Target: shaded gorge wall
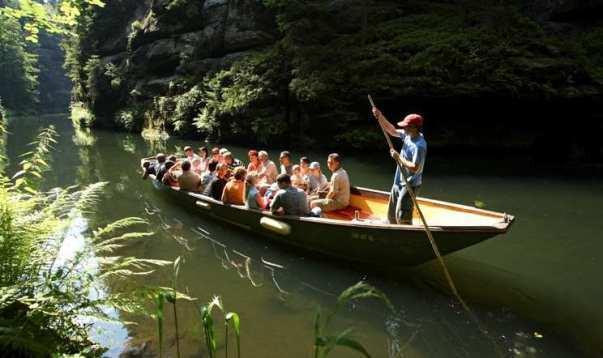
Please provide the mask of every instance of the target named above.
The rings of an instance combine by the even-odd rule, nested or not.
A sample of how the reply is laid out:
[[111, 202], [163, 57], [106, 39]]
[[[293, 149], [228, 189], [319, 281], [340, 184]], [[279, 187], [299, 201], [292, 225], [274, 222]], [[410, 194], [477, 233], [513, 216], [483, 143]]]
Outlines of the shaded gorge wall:
[[[601, 100], [603, 73], [603, 22], [590, 14], [603, 10], [603, 2], [543, 1], [502, 3], [498, 1], [394, 1], [386, 0], [294, 1], [209, 0], [149, 1], [118, 0], [90, 10], [80, 30], [79, 41], [70, 45], [70, 75], [74, 81], [74, 98], [88, 106], [97, 117], [94, 126], [139, 131], [145, 128], [165, 129], [178, 135], [247, 144], [285, 144], [291, 146], [372, 150], [383, 147], [381, 135], [370, 118], [366, 94], [370, 92], [392, 120], [412, 110], [424, 113], [431, 147], [443, 152], [480, 147], [482, 152], [527, 154], [539, 162], [559, 158], [550, 154], [557, 148], [558, 130], [550, 124], [560, 120], [576, 123], [581, 133], [601, 132]], [[602, 162], [602, 147], [594, 137], [572, 134], [561, 156], [564, 160], [585, 163]]]

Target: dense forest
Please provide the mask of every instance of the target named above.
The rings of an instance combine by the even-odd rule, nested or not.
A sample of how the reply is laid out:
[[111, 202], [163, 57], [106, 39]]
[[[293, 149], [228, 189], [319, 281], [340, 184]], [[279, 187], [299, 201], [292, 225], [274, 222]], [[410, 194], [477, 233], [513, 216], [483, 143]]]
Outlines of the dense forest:
[[[73, 84], [72, 97], [86, 125], [137, 131], [166, 131], [171, 134], [248, 144], [272, 144], [305, 147], [316, 146], [364, 150], [382, 144], [379, 131], [370, 120], [366, 95], [370, 92], [392, 121], [411, 110], [421, 112], [426, 118], [426, 129], [432, 150], [475, 148], [522, 152], [547, 158], [557, 145], [558, 130], [552, 123], [569, 120], [579, 126], [560, 157], [583, 162], [600, 162], [602, 155], [595, 133], [600, 132], [603, 113], [599, 105], [603, 89], [603, 22], [595, 15], [603, 9], [603, 1], [418, 1], [364, 0], [318, 1], [284, 0], [115, 0], [98, 7], [95, 3], [82, 2], [77, 23], [70, 28], [73, 34], [62, 41], [66, 51], [65, 67]], [[9, 108], [15, 95], [26, 103], [40, 96], [36, 81], [38, 73], [35, 56], [23, 39], [4, 32], [0, 45], [21, 67], [19, 74], [2, 71], [12, 82], [3, 80], [2, 98]], [[0, 24], [14, 33], [20, 26], [13, 20]]]

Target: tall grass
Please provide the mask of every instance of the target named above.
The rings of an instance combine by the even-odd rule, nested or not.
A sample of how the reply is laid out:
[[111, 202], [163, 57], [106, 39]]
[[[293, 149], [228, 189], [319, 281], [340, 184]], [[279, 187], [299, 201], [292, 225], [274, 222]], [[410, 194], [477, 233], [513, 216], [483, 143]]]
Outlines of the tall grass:
[[94, 210], [106, 183], [92, 184], [82, 188], [71, 187], [47, 192], [41, 189], [44, 175], [49, 168], [49, 160], [56, 134], [51, 127], [41, 131], [29, 151], [22, 156], [21, 170], [10, 179], [4, 173], [0, 173], [0, 351], [9, 356], [46, 356], [66, 354], [80, 354], [86, 356], [100, 356], [104, 350], [89, 339], [89, 324], [84, 324], [82, 318], [90, 317], [110, 319], [102, 308], [109, 306], [132, 311], [140, 307], [130, 298], [131, 294], [115, 293], [98, 294], [103, 291], [103, 279], [123, 280], [132, 276], [148, 274], [157, 267], [167, 265], [169, 261], [149, 260], [120, 256], [116, 252], [131, 241], [149, 237], [151, 233], [139, 230], [148, 225], [144, 220], [137, 218], [126, 218], [92, 231], [84, 240], [83, 248], [70, 255], [64, 255], [66, 233], [74, 223]]

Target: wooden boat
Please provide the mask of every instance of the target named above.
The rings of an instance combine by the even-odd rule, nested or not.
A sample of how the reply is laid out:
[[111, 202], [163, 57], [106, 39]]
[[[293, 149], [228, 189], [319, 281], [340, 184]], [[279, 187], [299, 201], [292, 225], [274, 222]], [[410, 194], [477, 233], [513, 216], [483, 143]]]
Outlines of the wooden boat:
[[[343, 260], [365, 264], [380, 270], [417, 265], [432, 260], [435, 256], [418, 217], [413, 218], [413, 225], [397, 225], [383, 223], [386, 217], [389, 193], [365, 188], [352, 188], [350, 207], [344, 210], [327, 213], [325, 218], [282, 216], [274, 216], [270, 212], [247, 209], [243, 206], [228, 205], [202, 194], [183, 191], [176, 187], [169, 187], [158, 181], [151, 175], [154, 185], [158, 189], [176, 197], [181, 204], [202, 215], [221, 221], [238, 228], [258, 234], [277, 242], [320, 253]], [[442, 255], [457, 251], [506, 232], [515, 218], [506, 214], [425, 198], [417, 198]]]

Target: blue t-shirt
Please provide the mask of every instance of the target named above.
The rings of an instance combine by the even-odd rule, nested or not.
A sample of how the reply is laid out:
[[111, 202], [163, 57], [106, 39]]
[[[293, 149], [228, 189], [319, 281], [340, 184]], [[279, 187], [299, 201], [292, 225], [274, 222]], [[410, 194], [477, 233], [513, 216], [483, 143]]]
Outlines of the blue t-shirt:
[[[411, 173], [405, 166], [404, 168], [405, 174], [409, 184], [412, 186], [418, 186], [422, 184], [422, 175], [426, 156], [427, 144], [421, 132], [417, 138], [413, 139], [403, 131], [400, 134], [400, 139], [404, 142], [400, 153], [405, 160], [409, 161], [418, 166], [418, 170], [414, 173]], [[400, 168], [398, 165], [393, 183], [404, 187], [404, 181], [400, 174]]]
[[258, 189], [254, 186], [250, 186], [247, 190], [246, 203], [247, 208], [259, 210], [260, 208], [257, 202], [256, 197], [258, 193]]

